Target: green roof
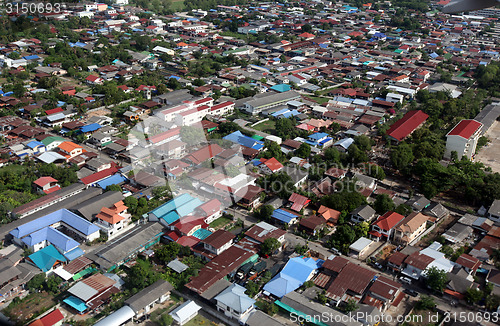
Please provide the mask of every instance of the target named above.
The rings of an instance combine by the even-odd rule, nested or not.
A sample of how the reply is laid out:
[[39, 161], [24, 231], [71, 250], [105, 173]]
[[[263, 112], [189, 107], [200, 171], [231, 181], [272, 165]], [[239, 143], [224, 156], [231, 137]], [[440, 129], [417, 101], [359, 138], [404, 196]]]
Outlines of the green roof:
[[250, 138], [252, 138], [256, 140], [260, 141], [264, 139], [264, 137], [258, 135], [254, 135]]
[[53, 142], [56, 141], [66, 141], [63, 137], [55, 136], [50, 136], [40, 141], [46, 146], [47, 146]]
[[39, 268], [44, 272], [48, 272], [58, 261], [65, 262], [67, 261], [65, 257], [52, 245], [43, 248], [30, 255], [29, 254], [29, 259]]
[[72, 277], [73, 280], [75, 281], [81, 278], [86, 275], [95, 271], [97, 271], [98, 270], [92, 267], [89, 267], [79, 272]]

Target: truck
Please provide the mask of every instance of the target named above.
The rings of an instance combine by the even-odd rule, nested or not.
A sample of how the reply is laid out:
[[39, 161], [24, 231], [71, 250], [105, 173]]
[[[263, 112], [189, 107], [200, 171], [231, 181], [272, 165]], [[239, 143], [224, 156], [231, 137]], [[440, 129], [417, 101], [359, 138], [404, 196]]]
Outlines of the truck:
[[243, 280], [246, 275], [247, 275], [254, 265], [254, 263], [252, 262], [248, 262], [240, 267], [235, 276], [238, 281], [239, 281]]
[[254, 265], [250, 271], [249, 276], [249, 280], [252, 280], [256, 278], [262, 271], [266, 269], [267, 265], [266, 261], [260, 261], [260, 262]]

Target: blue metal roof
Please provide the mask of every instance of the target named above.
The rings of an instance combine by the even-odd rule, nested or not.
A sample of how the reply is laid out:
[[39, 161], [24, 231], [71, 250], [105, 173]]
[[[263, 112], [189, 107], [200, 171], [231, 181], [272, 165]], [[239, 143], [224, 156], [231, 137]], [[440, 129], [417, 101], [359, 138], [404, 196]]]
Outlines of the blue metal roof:
[[88, 125], [80, 127], [80, 131], [84, 133], [91, 132], [95, 131], [101, 128], [101, 125], [97, 123], [93, 123]]
[[[271, 87], [269, 88], [278, 92], [285, 92], [291, 90], [291, 86], [286, 84], [278, 84]], [[278, 58], [277, 58], [278, 60], [280, 59]]]
[[213, 233], [209, 231], [209, 230], [201, 228], [201, 229], [196, 230], [192, 235], [197, 238], [201, 240], [203, 240], [207, 238], [207, 237]]
[[123, 176], [122, 175], [117, 173], [98, 182], [97, 183], [100, 188], [105, 189], [109, 186], [111, 185], [115, 185], [120, 184], [126, 181], [127, 179]]
[[262, 149], [264, 147], [264, 143], [262, 142], [242, 134], [240, 131], [236, 131], [222, 138], [225, 140], [228, 140], [241, 145], [247, 147], [258, 150]]
[[69, 260], [67, 261], [71, 261], [85, 254], [83, 250], [78, 247], [77, 247], [72, 250], [64, 254], [64, 256]]
[[76, 230], [86, 235], [89, 235], [100, 230], [98, 227], [79, 216], [73, 213], [66, 209], [62, 209], [46, 215], [42, 217], [26, 223], [16, 228], [9, 233], [16, 238], [21, 238], [34, 232], [59, 222], [63, 222], [67, 224]]
[[39, 146], [45, 146], [44, 144], [38, 141], [32, 141], [30, 142], [26, 145], [26, 146], [32, 149], [33, 149]]
[[64, 302], [81, 313], [87, 309], [87, 307], [84, 302], [80, 299], [74, 296], [69, 296], [69, 297], [63, 300], [63, 302]]
[[298, 216], [290, 212], [281, 209], [277, 209], [272, 213], [272, 217], [276, 219], [285, 223], [290, 223], [292, 220], [297, 218]]
[[319, 141], [319, 140], [324, 138], [328, 136], [328, 134], [323, 132], [319, 132], [312, 134], [307, 138], [314, 140]]
[[49, 245], [30, 255], [29, 254], [29, 259], [39, 268], [44, 272], [51, 270], [55, 263], [58, 261], [66, 262], [66, 258], [53, 246]]
[[74, 240], [68, 236], [57, 230], [51, 227], [47, 227], [32, 233], [21, 240], [29, 246], [33, 246], [42, 242], [47, 241], [56, 247], [62, 252], [67, 252], [79, 246], [79, 243]]
[[28, 56], [27, 56], [22, 57], [26, 60], [36, 60], [40, 58], [38, 55], [30, 55]]

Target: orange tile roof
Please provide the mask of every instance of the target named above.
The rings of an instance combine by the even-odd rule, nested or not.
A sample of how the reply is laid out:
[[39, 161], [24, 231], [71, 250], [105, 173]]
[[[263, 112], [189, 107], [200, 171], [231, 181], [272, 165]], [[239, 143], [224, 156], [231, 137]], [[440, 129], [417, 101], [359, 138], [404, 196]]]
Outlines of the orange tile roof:
[[81, 146], [69, 141], [67, 141], [62, 143], [57, 147], [63, 150], [68, 153], [69, 153], [73, 150], [78, 148], [82, 148]]
[[116, 224], [126, 218], [119, 214], [123, 212], [128, 209], [128, 207], [124, 205], [123, 201], [118, 201], [120, 202], [115, 203], [111, 208], [105, 207], [102, 208], [100, 212], [96, 217], [106, 222], [112, 224]]

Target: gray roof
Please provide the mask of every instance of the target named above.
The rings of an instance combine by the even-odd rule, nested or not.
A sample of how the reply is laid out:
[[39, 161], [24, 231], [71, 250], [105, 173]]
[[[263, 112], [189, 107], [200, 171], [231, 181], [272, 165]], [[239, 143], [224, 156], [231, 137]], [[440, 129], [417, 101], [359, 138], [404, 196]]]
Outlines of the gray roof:
[[449, 210], [440, 203], [434, 203], [430, 205], [432, 206], [427, 207], [428, 212], [432, 215], [438, 218], [441, 218], [449, 214]]
[[351, 215], [358, 215], [362, 217], [363, 219], [368, 220], [369, 220], [374, 217], [375, 213], [376, 213], [374, 209], [371, 206], [367, 205], [362, 205], [351, 212]]
[[496, 216], [500, 216], [500, 200], [496, 199], [497, 200], [494, 200], [491, 206], [488, 211], [488, 214], [491, 214]]
[[89, 254], [89, 258], [93, 260], [103, 269], [109, 269], [114, 265], [118, 264], [128, 257], [144, 249], [144, 246], [150, 241], [163, 233], [163, 227], [160, 223], [152, 222], [137, 226], [133, 231], [115, 239], [103, 245], [97, 250], [93, 254]]
[[72, 286], [68, 291], [68, 292], [76, 297], [84, 301], [87, 301], [100, 292], [86, 284], [81, 281]]
[[461, 268], [460, 267], [457, 273], [448, 273], [449, 284], [448, 282], [447, 287], [447, 288], [454, 291], [461, 293], [465, 293], [472, 286], [474, 282], [469, 280], [465, 277], [469, 276], [467, 272]]
[[471, 234], [473, 230], [471, 227], [458, 223], [456, 223], [443, 234], [443, 235], [446, 239], [447, 240], [453, 243], [457, 243], [462, 241], [466, 238]]
[[124, 198], [122, 193], [117, 191], [108, 191], [98, 196], [93, 198], [71, 208], [71, 210], [75, 211], [91, 222], [95, 215], [99, 213], [103, 207], [110, 207]]
[[231, 285], [231, 282], [230, 282], [224, 278], [222, 278], [211, 286], [199, 296], [203, 297], [202, 298], [209, 300], [213, 299], [216, 296]]
[[315, 316], [320, 316], [324, 313], [329, 316], [328, 320], [323, 321], [325, 324], [331, 326], [343, 326], [341, 325], [350, 326], [361, 326], [362, 324], [358, 322], [352, 321], [344, 321], [346, 322], [335, 321], [336, 315], [339, 320], [343, 320], [342, 319], [343, 314], [333, 309], [318, 303], [309, 300], [300, 294], [296, 292], [291, 292], [286, 295], [280, 300], [282, 303], [287, 305], [296, 310], [304, 313], [311, 316], [312, 319]]
[[306, 177], [310, 174], [306, 171], [302, 170], [302, 169], [291, 166], [285, 166], [283, 170], [287, 175], [289, 175], [294, 183], [297, 183], [303, 179], [304, 178], [308, 178]]
[[216, 301], [220, 302], [226, 306], [231, 307], [235, 312], [242, 313], [248, 310], [256, 301], [245, 294], [246, 289], [238, 284], [232, 284], [231, 286], [225, 289], [225, 290], [215, 297]]
[[475, 120], [483, 124], [483, 128], [481, 129], [481, 133], [484, 134], [492, 125], [500, 115], [500, 105], [493, 104], [489, 104], [489, 105], [482, 109], [474, 119]]
[[409, 200], [408, 200], [406, 204], [410, 206], [414, 209], [420, 211], [427, 207], [431, 202], [426, 198], [423, 196], [414, 196], [414, 197]]
[[173, 286], [168, 282], [162, 279], [161, 279], [144, 289], [125, 301], [125, 304], [129, 306], [137, 313], [144, 308], [160, 298], [162, 296], [168, 293], [173, 290]]
[[246, 322], [246, 325], [251, 326], [282, 326], [283, 324], [272, 317], [259, 310], [254, 310], [249, 317]]
[[471, 226], [472, 226], [479, 217], [468, 213], [466, 213], [463, 217], [458, 220], [458, 223], [460, 223], [464, 225]]
[[177, 259], [170, 261], [167, 265], [167, 267], [171, 268], [173, 270], [178, 273], [181, 273], [187, 269], [188, 269], [188, 266], [184, 264]]
[[284, 102], [295, 99], [300, 98], [300, 94], [298, 92], [292, 91], [286, 91], [288, 92], [278, 93], [269, 93], [271, 94], [264, 93], [268, 96], [265, 96], [257, 98], [253, 98], [253, 99], [246, 102], [245, 104], [251, 106], [255, 108], [257, 108], [275, 103]]

